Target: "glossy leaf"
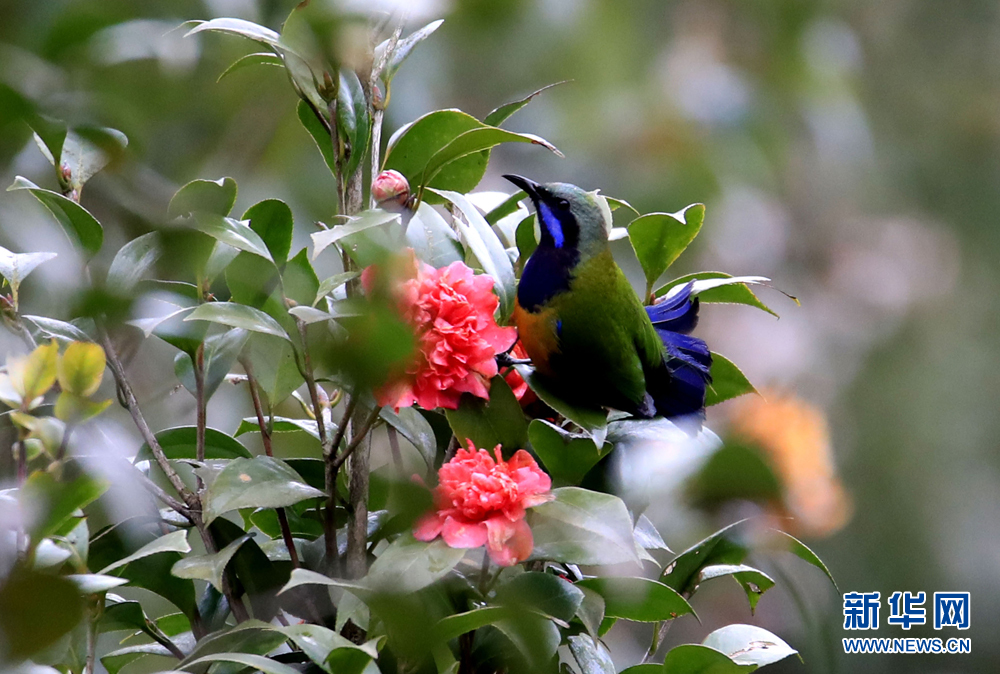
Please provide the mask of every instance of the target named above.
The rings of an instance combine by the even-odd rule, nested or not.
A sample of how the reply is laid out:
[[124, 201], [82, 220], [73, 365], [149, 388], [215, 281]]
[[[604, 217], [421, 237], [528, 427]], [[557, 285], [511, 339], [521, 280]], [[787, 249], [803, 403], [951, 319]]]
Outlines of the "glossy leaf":
[[578, 485], [583, 478], [613, 447], [610, 443], [605, 443], [600, 449], [589, 435], [571, 433], [546, 420], [536, 418], [528, 425], [528, 436], [532, 449], [542, 462], [546, 471], [552, 478], [556, 486], [567, 486]]
[[462, 238], [477, 260], [483, 271], [493, 277], [495, 290], [500, 300], [500, 312], [501, 320], [510, 315], [513, 307], [516, 290], [516, 280], [511, 260], [496, 234], [476, 207], [462, 194], [456, 192], [440, 190], [438, 193], [457, 207], [464, 216], [465, 222], [460, 219], [455, 220]]
[[497, 602], [514, 609], [522, 610], [526, 609], [566, 622], [570, 622], [585, 598], [583, 591], [573, 583], [554, 574], [534, 571], [529, 571], [515, 576], [498, 587], [496, 593]]
[[207, 523], [229, 511], [246, 507], [280, 507], [292, 505], [308, 498], [324, 497], [323, 492], [307, 485], [297, 473], [280, 460], [265, 456], [259, 456], [252, 459], [241, 458], [232, 460], [216, 477], [208, 487], [204, 497], [204, 518]]
[[680, 277], [669, 282], [655, 292], [656, 296], [661, 297], [668, 294], [672, 289], [694, 282], [691, 293], [705, 303], [741, 304], [754, 307], [777, 317], [776, 313], [757, 298], [756, 294], [750, 289], [749, 285], [767, 285], [771, 279], [759, 276], [748, 276], [734, 277], [722, 272], [700, 272]]
[[272, 47], [279, 46], [280, 35], [275, 31], [255, 23], [246, 20], [234, 18], [217, 18], [207, 21], [197, 21], [195, 26], [186, 33], [185, 37], [201, 32], [210, 31], [227, 33], [244, 37]]
[[154, 539], [135, 552], [112, 563], [99, 571], [100, 574], [104, 574], [126, 565], [133, 561], [147, 557], [151, 555], [167, 552], [188, 553], [192, 550], [187, 541], [187, 532], [183, 530], [178, 530]]
[[101, 574], [72, 574], [64, 577], [73, 583], [81, 594], [99, 594], [128, 583], [127, 579]]
[[[271, 433], [305, 432], [318, 440], [319, 438], [317, 422], [311, 419], [300, 419], [275, 416], [271, 425]], [[250, 432], [260, 432], [259, 424], [255, 416], [243, 419], [235, 435], [238, 436]]]
[[651, 292], [656, 281], [696, 237], [702, 225], [705, 209], [703, 204], [694, 204], [676, 213], [653, 213], [642, 216], [633, 221], [628, 227], [630, 241], [646, 277], [647, 297]]
[[390, 45], [390, 40], [385, 40], [376, 47], [374, 58], [376, 64], [385, 59], [384, 65], [378, 75], [383, 82], [389, 84], [402, 64], [416, 46], [428, 37], [442, 25], [443, 21], [439, 19], [432, 22], [415, 31], [404, 38], [398, 40], [392, 52], [387, 57], [385, 53]]
[[97, 416], [110, 406], [113, 402], [110, 398], [103, 401], [93, 401], [64, 390], [56, 400], [54, 413], [57, 418], [68, 423], [78, 424]]
[[[196, 444], [197, 430], [195, 426], [181, 426], [160, 431], [154, 435], [169, 460], [196, 459]], [[252, 455], [244, 446], [227, 434], [213, 428], [205, 428], [205, 458], [210, 460], [242, 458], [248, 458]], [[135, 461], [143, 461], [152, 459], [152, 453], [148, 445], [144, 443], [137, 454]]]
[[82, 206], [61, 194], [41, 188], [23, 177], [17, 176], [7, 191], [26, 189], [48, 209], [68, 234], [71, 241], [81, 246], [87, 258], [93, 257], [100, 250], [103, 240], [103, 229], [99, 222]]
[[92, 396], [100, 386], [106, 364], [104, 349], [97, 344], [84, 342], [76, 342], [69, 344], [58, 361], [58, 381], [63, 390], [80, 396]]
[[498, 375], [490, 381], [489, 401], [465, 393], [460, 400], [458, 408], [454, 410], [445, 410], [445, 414], [456, 437], [464, 448], [470, 439], [477, 448], [491, 450], [499, 444], [507, 457], [528, 444], [528, 426], [519, 403], [504, 378]]
[[[470, 130], [485, 127], [482, 123], [460, 110], [450, 109], [431, 112], [399, 130], [390, 138], [383, 168], [397, 170], [405, 176], [412, 187], [419, 185], [425, 168], [432, 156], [461, 134]], [[474, 153], [452, 162], [445, 167], [428, 183], [429, 187], [465, 193], [474, 189], [484, 175], [488, 161], [488, 153]]]
[[337, 171], [336, 159], [333, 150], [333, 142], [329, 130], [317, 117], [308, 103], [301, 99], [297, 106], [297, 115], [300, 122], [310, 136], [317, 147], [320, 151], [329, 170], [335, 175]]
[[798, 652], [781, 639], [765, 629], [750, 625], [733, 624], [721, 628], [708, 635], [703, 642], [704, 646], [712, 648], [725, 654], [738, 664], [763, 666], [777, 662]]
[[46, 472], [33, 472], [28, 478], [20, 490], [19, 498], [25, 508], [31, 508], [37, 515], [28, 531], [31, 540], [40, 540], [54, 535], [68, 533], [76, 524], [78, 510], [98, 499], [110, 487], [107, 482], [95, 479], [83, 474], [69, 482], [57, 482], [53, 476]]
[[338, 89], [337, 114], [337, 124], [345, 156], [342, 169], [343, 175], [352, 177], [366, 154], [371, 128], [371, 121], [365, 94], [357, 74], [352, 69], [342, 68], [340, 72], [340, 85]]
[[[211, 213], [205, 213], [199, 212], [190, 220], [190, 224], [196, 229], [224, 244], [236, 249], [257, 255], [269, 261], [273, 261], [266, 245], [259, 235], [250, 228], [246, 221], [241, 221]], [[215, 265], [214, 274], [220, 273], [229, 260], [223, 264]], [[214, 266], [209, 263], [206, 268]]]
[[218, 77], [217, 82], [221, 81], [225, 77], [235, 72], [250, 66], [258, 65], [277, 66], [282, 67], [284, 64], [280, 57], [270, 52], [258, 52], [243, 56], [233, 63]]
[[407, 535], [403, 535], [391, 544], [373, 563], [365, 580], [366, 587], [386, 592], [405, 594], [415, 592], [446, 576], [462, 560], [467, 550], [448, 547], [441, 539], [428, 543], [418, 541]]
[[543, 559], [576, 564], [615, 564], [638, 561], [632, 530], [632, 522], [625, 504], [616, 496], [573, 487], [564, 487], [553, 491], [554, 500], [533, 508], [528, 515], [535, 543], [532, 559]]
[[[361, 674], [370, 661], [378, 657], [378, 653], [372, 642], [364, 645], [358, 645], [329, 629], [319, 625], [298, 624], [278, 629], [292, 641], [312, 662], [331, 674]], [[339, 666], [335, 668], [328, 664], [331, 658], [337, 660]]]
[[356, 216], [349, 218], [347, 222], [312, 234], [314, 248], [312, 259], [315, 260], [321, 252], [334, 243], [346, 237], [375, 227], [380, 227], [399, 220], [399, 214], [389, 212], [379, 209], [370, 209]]
[[383, 407], [380, 411], [380, 417], [398, 432], [417, 449], [427, 464], [429, 468], [433, 468], [437, 454], [437, 443], [434, 431], [429, 422], [413, 407], [400, 408], [397, 412], [388, 407]]
[[64, 140], [58, 160], [61, 179], [65, 185], [79, 193], [87, 181], [106, 166], [114, 159], [121, 156], [128, 143], [127, 136], [118, 130], [102, 127], [78, 127], [68, 131]]
[[741, 674], [752, 671], [757, 667], [750, 665], [740, 665], [736, 663], [724, 653], [707, 646], [692, 644], [683, 644], [675, 647], [668, 652], [665, 658], [664, 664], [659, 671], [663, 674]]
[[634, 534], [637, 544], [646, 550], [659, 549], [670, 551], [660, 534], [656, 528], [646, 515], [641, 515], [636, 522], [634, 529]]
[[106, 283], [108, 288], [121, 295], [129, 295], [146, 273], [156, 264], [162, 253], [160, 245], [160, 235], [156, 232], [151, 232], [134, 239], [121, 248], [116, 254], [108, 271]]
[[52, 575], [15, 567], [0, 587], [0, 635], [5, 645], [5, 657], [15, 661], [26, 658], [51, 645], [75, 627], [84, 614], [79, 592], [71, 581]]
[[512, 614], [511, 609], [504, 606], [483, 606], [472, 610], [447, 616], [435, 624], [431, 632], [433, 641], [448, 641], [467, 633], [495, 623], [502, 619], [509, 618]]
[[484, 126], [468, 130], [460, 134], [432, 155], [425, 166], [418, 184], [422, 186], [432, 181], [445, 166], [461, 158], [490, 149], [495, 146], [504, 143], [529, 143], [542, 146], [561, 157], [562, 153], [553, 145], [544, 139], [532, 134], [524, 134], [516, 133], [490, 126]]
[[41, 252], [16, 254], [0, 245], [0, 273], [10, 286], [16, 298], [19, 286], [28, 275], [41, 264], [57, 257], [56, 253]]
[[536, 224], [535, 215], [531, 214], [523, 219], [517, 226], [515, 234], [515, 239], [519, 255], [520, 264], [523, 266], [534, 252], [538, 244], [538, 237], [536, 233]]
[[350, 281], [360, 276], [360, 272], [356, 271], [349, 271], [336, 274], [323, 280], [319, 285], [313, 305], [315, 306], [325, 297]]
[[206, 321], [282, 338], [288, 340], [288, 336], [277, 321], [265, 313], [255, 308], [230, 302], [211, 302], [199, 306], [186, 317], [183, 321]]
[[171, 573], [180, 578], [207, 581], [221, 593], [223, 574], [227, 566], [240, 547], [250, 539], [249, 534], [232, 542], [217, 553], [195, 556], [189, 556], [177, 561], [171, 569]]
[[594, 590], [601, 594], [605, 601], [605, 615], [640, 622], [654, 622], [670, 620], [681, 615], [694, 612], [689, 603], [676, 591], [663, 583], [639, 577], [600, 577], [577, 581], [579, 586]]
[[587, 635], [569, 636], [568, 641], [570, 651], [580, 669], [581, 674], [615, 674], [616, 670], [608, 649], [600, 642]]
[[767, 575], [755, 568], [741, 564], [718, 564], [704, 567], [699, 572], [697, 582], [699, 584], [709, 579], [728, 575], [733, 577], [744, 590], [753, 613], [762, 594], [775, 585], [774, 581]]
[[172, 198], [168, 207], [168, 216], [173, 217], [198, 213], [212, 214], [222, 217], [228, 216], [235, 202], [237, 194], [237, 184], [231, 177], [225, 177], [214, 181], [201, 179], [191, 181], [179, 189]]
[[712, 364], [710, 370], [712, 380], [706, 391], [705, 406], [710, 406], [750, 393], [756, 393], [756, 390], [740, 369], [731, 361], [718, 353], [712, 352]]
[[250, 619], [232, 627], [218, 630], [201, 639], [180, 664], [179, 668], [189, 672], [203, 673], [209, 671], [208, 663], [215, 654], [235, 653], [257, 655], [268, 653], [282, 644], [287, 638], [274, 627], [258, 619]]
[[499, 126], [511, 116], [530, 102], [533, 98], [551, 88], [567, 83], [569, 81], [562, 81], [547, 85], [537, 90], [523, 98], [503, 105], [490, 112], [483, 120], [485, 124], [492, 126]]
[[62, 342], [82, 341], [81, 342], [91, 341], [91, 337], [78, 326], [67, 322], [40, 316], [24, 315], [22, 317], [37, 326], [40, 332], [47, 338], [56, 339]]
[[[206, 399], [210, 399], [232, 369], [249, 337], [250, 332], [235, 328], [218, 335], [214, 335], [205, 340], [204, 359], [205, 374], [204, 393]], [[197, 391], [193, 362], [189, 355], [182, 352], [175, 355], [174, 366], [175, 374], [187, 390], [195, 396]]]
[[187, 662], [188, 666], [222, 662], [227, 663], [233, 663], [257, 670], [266, 674], [300, 674], [299, 670], [266, 657], [247, 653], [215, 653]]
[[596, 439], [600, 438], [602, 442], [607, 429], [607, 412], [599, 408], [584, 408], [564, 401], [549, 389], [543, 378], [537, 375], [532, 367], [525, 365], [516, 365], [515, 367], [532, 390], [544, 402], [550, 407], [589, 433]]
[[457, 235], [441, 215], [429, 204], [421, 202], [406, 227], [407, 242], [414, 250], [418, 258], [436, 268], [442, 268], [454, 262], [464, 260], [464, 254]]
[[809, 564], [821, 570], [833, 585], [835, 590], [840, 593], [839, 588], [832, 574], [826, 565], [810, 548], [793, 536], [782, 531], [774, 529], [773, 531], [778, 535], [779, 540], [782, 538], [787, 545], [787, 550]]
[[275, 199], [266, 199], [250, 207], [242, 216], [242, 221], [249, 221], [249, 226], [262, 240], [276, 265], [281, 266], [287, 261], [291, 245], [294, 225], [291, 209], [282, 201]]

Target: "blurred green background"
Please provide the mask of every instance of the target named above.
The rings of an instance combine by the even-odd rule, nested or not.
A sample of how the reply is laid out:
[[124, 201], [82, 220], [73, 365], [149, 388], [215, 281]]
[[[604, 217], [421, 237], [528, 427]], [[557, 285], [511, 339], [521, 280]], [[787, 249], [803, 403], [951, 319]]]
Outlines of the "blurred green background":
[[[778, 320], [745, 307], [703, 306], [701, 337], [741, 365], [755, 383], [797, 394], [828, 414], [838, 470], [853, 503], [853, 517], [842, 531], [822, 540], [809, 539], [845, 591], [972, 591], [971, 631], [886, 628], [886, 604], [878, 636], [972, 636], [973, 654], [962, 656], [844, 656], [841, 603], [814, 570], [787, 565], [810, 615], [804, 620], [781, 581], [750, 617], [736, 585], [705, 589], [696, 604], [705, 624], [689, 621], [671, 631], [669, 643], [693, 641], [731, 620], [760, 623], [802, 650], [805, 663], [782, 661], [773, 672], [976, 672], [1000, 670], [1000, 591], [1000, 452], [1000, 339], [1000, 227], [1000, 4], [978, 1], [627, 0], [407, 1], [410, 29], [442, 16], [446, 24], [414, 53], [394, 82], [385, 133], [434, 108], [457, 107], [477, 116], [554, 81], [572, 80], [544, 94], [510, 121], [510, 128], [544, 135], [567, 155], [565, 161], [532, 147], [498, 147], [482, 189], [508, 189], [501, 172], [572, 182], [628, 200], [641, 211], [676, 210], [695, 200], [708, 204], [703, 234], [673, 270], [678, 274], [705, 269], [770, 276], [776, 286], [802, 299], [801, 308], [767, 289], [761, 296], [783, 316]], [[235, 38], [171, 31], [186, 19], [236, 15], [277, 28], [294, 3], [274, 0], [0, 0], [0, 184], [9, 185], [18, 173], [51, 188], [51, 171], [19, 117], [19, 95], [55, 117], [119, 128], [131, 139], [126, 159], [89, 182], [82, 201], [106, 226], [104, 264], [122, 243], [166, 220], [166, 205], [175, 188], [194, 178], [234, 177], [240, 186], [237, 213], [266, 196], [285, 199], [296, 213], [296, 250], [335, 207], [334, 181], [295, 116], [295, 99], [280, 68], [245, 69], [215, 83], [228, 64], [255, 46]], [[32, 313], [62, 317], [71, 311], [80, 279], [70, 246], [38, 205], [23, 193], [0, 193], [0, 244], [15, 251], [56, 250], [61, 262], [42, 266], [22, 288], [22, 302]], [[187, 396], [172, 395], [173, 383], [153, 374], [139, 385], [154, 427], [174, 425], [193, 408]], [[745, 512], [725, 510], [714, 518], [689, 514], [658, 520], [668, 544], [677, 551]], [[219, 395], [209, 412], [218, 424], [235, 424], [247, 401]], [[153, 373], [171, 372], [171, 349], [150, 342], [141, 353]], [[613, 643], [622, 665], [634, 663], [646, 645], [626, 634]], [[103, 442], [134, 448], [139, 444], [125, 424], [103, 432]], [[393, 3], [343, 2], [348, 9], [393, 8]], [[724, 429], [728, 411], [712, 409], [708, 424]], [[3, 350], [20, 346], [5, 333]]]

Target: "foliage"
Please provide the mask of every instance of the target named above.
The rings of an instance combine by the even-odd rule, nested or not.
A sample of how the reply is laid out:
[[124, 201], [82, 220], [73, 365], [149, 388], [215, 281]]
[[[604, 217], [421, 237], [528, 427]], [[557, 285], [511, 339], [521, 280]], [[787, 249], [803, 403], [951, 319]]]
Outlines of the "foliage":
[[[165, 228], [135, 238], [117, 250], [105, 274], [93, 260], [105, 244], [101, 223], [80, 203], [85, 182], [127, 145], [117, 131], [71, 128], [48, 118], [32, 119], [39, 146], [56, 168], [56, 192], [17, 176], [10, 190], [25, 190], [51, 211], [81, 253], [94, 287], [136, 305], [156, 294], [169, 308], [154, 317], [101, 312], [74, 322], [22, 314], [17, 289], [27, 274], [55, 254], [1, 251], [0, 270], [13, 292], [4, 305], [5, 324], [31, 347], [26, 356], [8, 355], [0, 392], [17, 432], [18, 488], [0, 495], [18, 554], [0, 585], [0, 662], [50, 664], [64, 671], [93, 671], [96, 656], [112, 674], [149, 655], [171, 658], [173, 670], [293, 672], [302, 664], [327, 672], [458, 671], [615, 672], [603, 637], [616, 620], [657, 624], [647, 663], [632, 671], [749, 671], [795, 653], [783, 640], [757, 627], [732, 624], [713, 633], [700, 645], [677, 645], [660, 665], [655, 659], [664, 627], [696, 611], [692, 600], [704, 580], [732, 576], [746, 592], [751, 611], [774, 580], [745, 562], [751, 546], [724, 529], [671, 560], [655, 580], [642, 574], [666, 546], [639, 506], [602, 487], [609, 466], [650, 425], [577, 408], [547, 391], [526, 363], [487, 379], [488, 395], [466, 392], [454, 409], [381, 409], [374, 394], [405, 366], [414, 344], [391, 304], [368, 290], [365, 266], [388, 273], [406, 248], [431, 267], [466, 264], [490, 278], [499, 306], [493, 320], [508, 324], [524, 260], [538, 242], [515, 192], [490, 209], [476, 190], [486, 172], [492, 148], [503, 143], [525, 143], [559, 153], [551, 142], [498, 126], [538, 94], [499, 107], [482, 121], [460, 110], [434, 110], [393, 133], [381, 160], [380, 127], [391, 84], [406, 56], [441, 24], [437, 21], [403, 38], [397, 29], [359, 68], [327, 45], [353, 20], [304, 2], [292, 11], [280, 32], [237, 18], [197, 22], [188, 33], [215, 32], [245, 37], [264, 50], [238, 59], [223, 75], [258, 65], [283, 68], [298, 99], [298, 118], [321, 152], [337, 185], [338, 211], [312, 239], [312, 250], [293, 251], [292, 209], [270, 198], [233, 217], [238, 187], [232, 178], [192, 180], [173, 195]], [[527, 506], [533, 546], [530, 558], [500, 569], [481, 551], [415, 540], [409, 529], [431, 507], [429, 490], [407, 479], [414, 464], [425, 485], [467, 440], [520, 461], [517, 450], [530, 449], [558, 487]], [[112, 400], [96, 401], [106, 367], [144, 442], [127, 468], [147, 490], [154, 514], [92, 531], [92, 506], [111, 485], [91, 477], [68, 448], [72, 431], [102, 413]], [[661, 277], [698, 234], [705, 219], [704, 205], [695, 204], [675, 213], [639, 214], [612, 236], [628, 238], [646, 276], [646, 301], [688, 281], [704, 301], [741, 303], [769, 312], [748, 287], [761, 279], [710, 273], [663, 283]], [[194, 424], [155, 432], [147, 425], [120, 353], [128, 339], [160, 339], [176, 349], [174, 375], [195, 400]], [[206, 405], [227, 377], [243, 386], [255, 410], [232, 435], [207, 427]], [[733, 363], [715, 354], [709, 404], [755, 391]], [[401, 208], [374, 204], [367, 187], [383, 168], [400, 172], [412, 189]], [[396, 459], [387, 469], [370, 470], [370, 438], [384, 428]], [[800, 542], [778, 537], [791, 552], [830, 575], [823, 563]], [[125, 599], [113, 591], [120, 586], [140, 588], [172, 605]], [[124, 633], [130, 645], [97, 653], [97, 634]], [[338, 259], [342, 271], [321, 281], [313, 267], [319, 256]], [[515, 394], [506, 377], [519, 374], [538, 399], [533, 406]], [[163, 274], [158, 262], [183, 249], [183, 275]], [[255, 456], [236, 437], [259, 432], [265, 454]], [[279, 413], [292, 396], [300, 405], [300, 417]], [[305, 435], [309, 449], [283, 443], [290, 434]], [[606, 575], [603, 565], [628, 565], [627, 575]], [[620, 217], [631, 209], [622, 200], [607, 200]]]

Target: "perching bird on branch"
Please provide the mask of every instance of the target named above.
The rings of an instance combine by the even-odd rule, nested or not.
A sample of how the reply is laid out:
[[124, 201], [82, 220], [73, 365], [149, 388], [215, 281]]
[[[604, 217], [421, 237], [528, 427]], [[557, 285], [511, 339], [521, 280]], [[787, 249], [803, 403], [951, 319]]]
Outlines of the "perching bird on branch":
[[524, 191], [534, 204], [540, 232], [539, 244], [525, 265], [519, 286], [513, 316], [521, 341], [538, 373], [555, 393], [568, 402], [590, 407], [609, 407], [641, 418], [703, 416], [706, 386], [710, 381], [711, 354], [704, 341], [688, 335], [697, 323], [698, 300], [690, 298], [690, 284], [659, 304], [645, 307], [614, 260], [608, 240], [610, 227], [595, 195], [568, 183], [541, 184], [517, 175], [503, 176]]

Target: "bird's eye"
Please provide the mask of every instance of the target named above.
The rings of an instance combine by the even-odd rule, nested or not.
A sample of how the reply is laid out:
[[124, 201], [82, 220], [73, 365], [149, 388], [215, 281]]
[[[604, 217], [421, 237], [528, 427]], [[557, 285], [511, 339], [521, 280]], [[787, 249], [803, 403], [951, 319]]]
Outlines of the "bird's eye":
[[565, 199], [560, 199], [556, 202], [560, 209], [569, 210], [570, 208], [570, 203]]

